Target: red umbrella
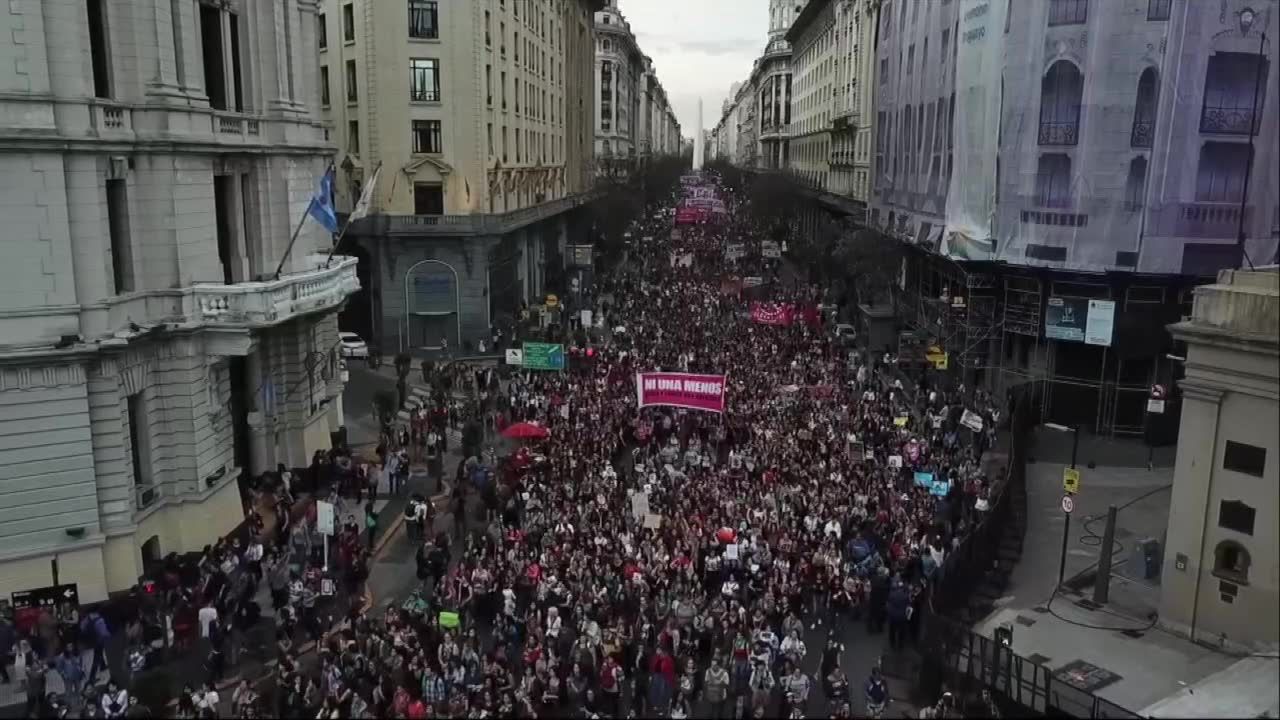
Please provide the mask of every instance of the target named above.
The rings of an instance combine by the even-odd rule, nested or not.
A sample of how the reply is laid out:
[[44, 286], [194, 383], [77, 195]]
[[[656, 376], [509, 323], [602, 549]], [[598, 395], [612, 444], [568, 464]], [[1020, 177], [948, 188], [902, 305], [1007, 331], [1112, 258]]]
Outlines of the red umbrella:
[[549, 431], [545, 428], [531, 422], [522, 422], [511, 425], [501, 433], [503, 437], [511, 439], [543, 439], [549, 436]]

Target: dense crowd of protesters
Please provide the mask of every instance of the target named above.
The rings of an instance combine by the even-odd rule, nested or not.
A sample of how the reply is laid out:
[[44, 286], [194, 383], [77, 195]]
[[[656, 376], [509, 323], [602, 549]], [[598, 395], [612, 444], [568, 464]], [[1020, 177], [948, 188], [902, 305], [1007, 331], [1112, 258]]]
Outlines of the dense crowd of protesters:
[[[989, 489], [979, 458], [999, 415], [982, 395], [905, 387], [879, 358], [838, 347], [820, 322], [777, 327], [751, 323], [744, 298], [723, 288], [725, 241], [758, 241], [737, 225], [686, 228], [673, 240], [666, 218], [636, 228], [627, 263], [599, 280], [597, 316], [607, 318], [612, 332], [560, 373], [522, 372], [504, 384], [494, 374], [471, 379], [486, 436], [518, 420], [535, 422], [550, 433], [499, 464], [470, 437], [455, 489], [455, 533], [433, 533], [429, 503], [411, 503], [405, 515], [421, 587], [403, 604], [370, 614], [353, 611], [332, 633], [322, 634], [305, 583], [290, 559], [312, 548], [293, 542], [212, 548], [201, 563], [199, 588], [180, 581], [167, 591], [186, 596], [201, 638], [232, 628], [265, 575], [282, 621], [275, 654], [279, 662], [272, 701], [264, 703], [246, 683], [233, 692], [233, 715], [309, 718], [546, 717], [847, 717], [882, 710], [890, 698], [878, 668], [867, 678], [847, 678], [841, 661], [851, 622], [862, 622], [871, 634], [887, 631], [890, 653], [912, 643], [929, 587], [950, 552], [987, 507]], [[635, 373], [652, 369], [727, 375], [727, 410], [723, 415], [635, 405]], [[433, 456], [449, 442], [448, 394], [424, 404], [384, 453], [384, 467]], [[761, 292], [776, 301], [816, 307], [823, 300], [820, 290], [786, 282], [757, 256], [749, 269], [771, 277]], [[177, 707], [184, 718], [221, 713], [213, 661], [207, 684], [183, 692]], [[298, 662], [292, 622], [320, 641], [317, 664]], [[966, 407], [987, 420], [982, 433], [958, 425]], [[363, 548], [349, 547], [339, 562], [355, 566], [368, 557]], [[914, 481], [918, 472], [949, 484], [942, 493]], [[805, 629], [826, 631], [823, 647], [807, 647]], [[673, 253], [694, 255], [689, 265], [670, 261]], [[480, 501], [466, 504], [463, 487]]]
[[[700, 228], [669, 242], [657, 227], [634, 233], [658, 238], [635, 248], [621, 271], [600, 281], [612, 338], [575, 357], [567, 373], [520, 373], [506, 383], [485, 381], [497, 425], [530, 420], [549, 430], [549, 439], [524, 447], [495, 472], [459, 473], [461, 482], [474, 486], [478, 508], [455, 504], [456, 534], [435, 536], [421, 517], [412, 531], [422, 589], [403, 604], [372, 615], [354, 614], [326, 640], [318, 671], [285, 668], [273, 712], [284, 717], [441, 717], [805, 716], [821, 693], [833, 718], [883, 707], [889, 693], [881, 676], [853, 680], [844, 675], [840, 655], [850, 621], [862, 621], [873, 634], [887, 629], [890, 651], [911, 643], [928, 584], [960, 537], [980, 518], [989, 490], [978, 457], [989, 437], [958, 426], [962, 398], [990, 421], [996, 420], [985, 399], [937, 391], [908, 392], [872, 358], [836, 349], [820, 326], [756, 326], [743, 317], [743, 300], [721, 292], [723, 232]], [[634, 372], [653, 369], [727, 374], [731, 387], [724, 416], [634, 405]], [[774, 299], [816, 305], [818, 292], [775, 282]], [[950, 491], [938, 496], [913, 481], [916, 470], [950, 483]], [[826, 647], [806, 647], [805, 627], [828, 629]], [[675, 247], [695, 255], [692, 267], [673, 267], [667, 256]], [[801, 669], [810, 655], [822, 658], [814, 675]], [[431, 443], [432, 421], [424, 416], [419, 436]]]

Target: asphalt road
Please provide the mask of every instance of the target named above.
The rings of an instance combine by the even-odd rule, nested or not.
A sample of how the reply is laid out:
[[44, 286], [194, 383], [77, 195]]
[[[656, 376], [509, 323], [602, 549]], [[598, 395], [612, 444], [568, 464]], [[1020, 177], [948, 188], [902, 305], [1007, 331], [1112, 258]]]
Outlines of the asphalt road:
[[390, 391], [394, 393], [396, 389], [394, 380], [386, 376], [369, 369], [362, 359], [348, 359], [349, 378], [343, 392], [343, 407], [348, 435], [348, 444], [353, 447], [376, 443], [379, 435], [379, 425], [373, 414], [373, 399], [378, 391]]

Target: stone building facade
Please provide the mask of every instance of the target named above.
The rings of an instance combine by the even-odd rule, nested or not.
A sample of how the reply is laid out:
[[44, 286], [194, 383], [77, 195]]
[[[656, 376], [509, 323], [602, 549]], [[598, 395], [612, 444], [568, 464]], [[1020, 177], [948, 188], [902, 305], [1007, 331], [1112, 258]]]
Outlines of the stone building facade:
[[9, 592], [74, 581], [85, 603], [131, 587], [161, 555], [196, 551], [237, 526], [245, 517], [238, 480], [287, 464], [304, 467], [343, 421], [335, 312], [358, 286], [354, 259], [326, 256], [332, 238], [308, 220], [288, 248], [332, 153], [318, 119], [320, 99], [314, 68], [315, 4], [307, 0], [284, 3], [15, 0], [0, 17], [0, 52], [8, 70], [0, 75], [0, 194], [10, 262], [0, 269], [0, 586]]

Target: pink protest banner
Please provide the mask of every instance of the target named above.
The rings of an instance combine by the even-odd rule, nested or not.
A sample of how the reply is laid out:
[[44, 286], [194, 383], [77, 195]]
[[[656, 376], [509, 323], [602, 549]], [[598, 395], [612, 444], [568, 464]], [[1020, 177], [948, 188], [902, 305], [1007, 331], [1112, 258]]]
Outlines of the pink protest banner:
[[795, 310], [792, 304], [753, 302], [750, 307], [750, 312], [752, 321], [760, 324], [785, 326], [790, 324], [794, 321]]
[[643, 372], [636, 375], [637, 398], [639, 407], [654, 406], [669, 406], [720, 413], [724, 413], [725, 399], [725, 379], [723, 375], [698, 374], [667, 372]]

